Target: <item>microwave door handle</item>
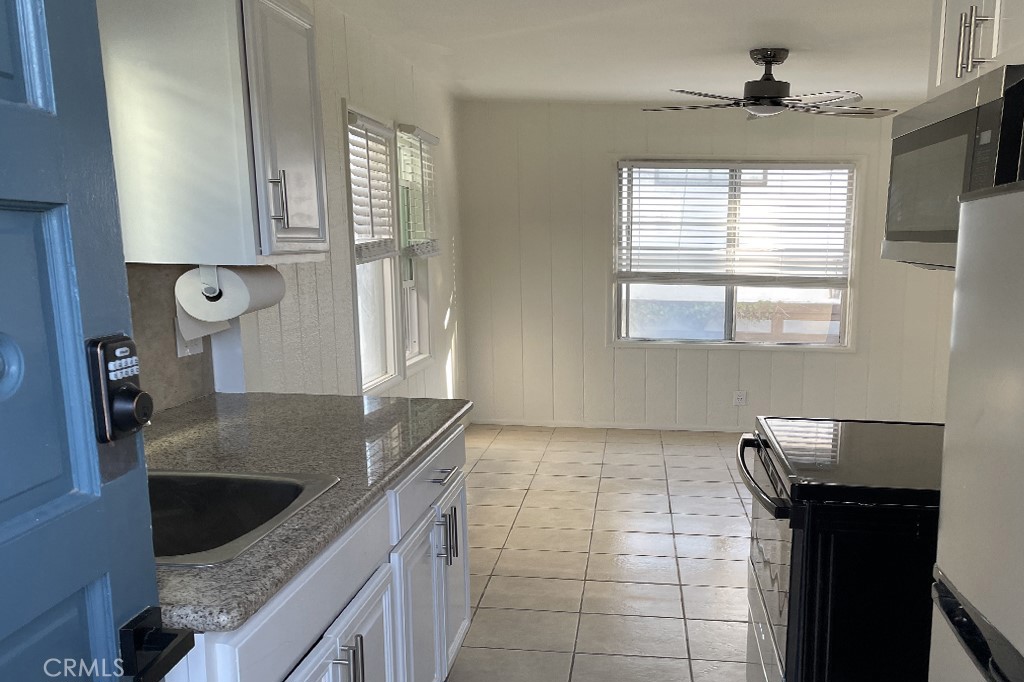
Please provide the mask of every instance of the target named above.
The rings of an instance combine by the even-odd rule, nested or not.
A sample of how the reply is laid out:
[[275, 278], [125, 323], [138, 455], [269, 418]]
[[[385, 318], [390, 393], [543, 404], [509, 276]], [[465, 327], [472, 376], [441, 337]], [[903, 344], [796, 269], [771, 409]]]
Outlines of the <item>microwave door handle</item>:
[[771, 515], [775, 519], [790, 518], [790, 506], [784, 501], [779, 498], [768, 495], [754, 480], [745, 459], [746, 450], [758, 446], [758, 439], [751, 434], [743, 434], [738, 443], [737, 450], [737, 459], [738, 469], [742, 480], [753, 496]]

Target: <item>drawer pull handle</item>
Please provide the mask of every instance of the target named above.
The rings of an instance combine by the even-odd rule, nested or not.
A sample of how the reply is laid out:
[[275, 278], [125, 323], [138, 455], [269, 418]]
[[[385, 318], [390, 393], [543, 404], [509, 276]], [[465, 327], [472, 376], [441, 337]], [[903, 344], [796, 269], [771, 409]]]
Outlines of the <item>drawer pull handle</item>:
[[270, 178], [267, 180], [268, 184], [280, 186], [280, 201], [281, 213], [275, 216], [271, 210], [270, 221], [281, 221], [283, 229], [290, 229], [288, 198], [287, 180], [286, 171], [281, 169], [277, 178]]
[[438, 473], [442, 474], [442, 478], [429, 479], [432, 483], [436, 483], [440, 485], [445, 486], [454, 478], [458, 475], [459, 470], [458, 467], [454, 467], [446, 469], [438, 469]]
[[453, 559], [459, 557], [459, 546], [460, 542], [459, 533], [459, 528], [458, 513], [457, 507], [453, 506], [449, 516], [449, 520], [452, 531], [452, 543], [450, 549]]
[[343, 666], [348, 668], [349, 676], [349, 682], [365, 682], [365, 669], [364, 640], [363, 635], [359, 634], [354, 637], [355, 644], [352, 646], [341, 646], [342, 651], [347, 652], [349, 656], [348, 660], [342, 659], [336, 659], [331, 662], [332, 665]]
[[445, 565], [451, 566], [453, 564], [452, 533], [451, 517], [447, 514], [441, 514], [441, 520], [436, 525], [444, 528], [445, 533], [443, 551], [438, 552], [436, 556], [445, 560]]

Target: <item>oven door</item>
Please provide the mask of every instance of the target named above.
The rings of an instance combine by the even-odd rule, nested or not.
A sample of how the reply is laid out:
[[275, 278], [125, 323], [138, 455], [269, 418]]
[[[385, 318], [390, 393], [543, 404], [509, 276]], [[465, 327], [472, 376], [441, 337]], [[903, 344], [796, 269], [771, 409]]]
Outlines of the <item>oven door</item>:
[[781, 480], [761, 439], [750, 434], [744, 434], [740, 439], [737, 450], [738, 469], [741, 477], [754, 498], [751, 532], [749, 595], [751, 618], [750, 643], [757, 642], [760, 661], [766, 677], [770, 682], [784, 679], [786, 643], [790, 605], [790, 574], [793, 532], [788, 521], [791, 507]]

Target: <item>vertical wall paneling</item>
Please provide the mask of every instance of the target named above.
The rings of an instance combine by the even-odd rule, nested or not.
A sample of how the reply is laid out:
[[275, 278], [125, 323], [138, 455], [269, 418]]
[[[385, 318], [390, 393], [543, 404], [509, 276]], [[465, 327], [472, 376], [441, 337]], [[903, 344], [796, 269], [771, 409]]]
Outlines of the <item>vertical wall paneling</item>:
[[678, 350], [677, 355], [677, 374], [676, 378], [677, 396], [677, 424], [683, 424], [696, 428], [705, 427], [708, 422], [708, 352], [703, 350]]
[[646, 390], [646, 351], [642, 349], [634, 349], [616, 348], [614, 352], [614, 411], [615, 423], [637, 426], [645, 423]]
[[803, 375], [805, 354], [797, 352], [773, 352], [771, 360], [771, 414], [779, 416], [800, 416], [803, 408]]
[[732, 428], [738, 426], [738, 408], [733, 405], [733, 396], [735, 391], [739, 389], [739, 360], [740, 352], [735, 350], [715, 350], [709, 352], [707, 392], [708, 398], [708, 422], [711, 426]]
[[738, 408], [739, 426], [743, 429], [749, 429], [754, 422], [754, 417], [771, 414], [772, 359], [773, 353], [766, 351], [751, 351], [740, 353], [740, 364], [738, 390], [743, 390], [747, 392], [747, 405]]
[[676, 424], [677, 402], [676, 367], [677, 351], [671, 348], [666, 349], [648, 349], [646, 353], [645, 378], [646, 406], [645, 411], [646, 425], [652, 428], [660, 428]]

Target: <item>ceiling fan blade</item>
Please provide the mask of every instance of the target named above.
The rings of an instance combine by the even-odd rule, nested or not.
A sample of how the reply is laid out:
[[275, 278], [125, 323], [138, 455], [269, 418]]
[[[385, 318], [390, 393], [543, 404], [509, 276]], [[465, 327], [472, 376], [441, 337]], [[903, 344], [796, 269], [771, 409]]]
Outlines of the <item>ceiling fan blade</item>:
[[854, 103], [862, 100], [862, 95], [853, 91], [828, 91], [825, 92], [791, 96], [782, 99], [787, 103], [811, 105], [837, 105], [841, 103]]
[[694, 110], [715, 109], [736, 108], [742, 106], [741, 102], [731, 102], [729, 103], [702, 105], [676, 106], [671, 106], [644, 108], [643, 111], [648, 112], [683, 111]]
[[860, 118], [881, 118], [897, 113], [897, 110], [891, 109], [833, 106], [812, 106], [808, 107], [794, 106], [789, 107], [794, 111], [821, 115]]
[[706, 98], [723, 100], [734, 101], [740, 98], [694, 91], [679, 89], [672, 89], [669, 91], [676, 93], [689, 95]]

